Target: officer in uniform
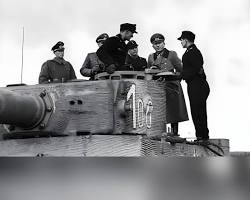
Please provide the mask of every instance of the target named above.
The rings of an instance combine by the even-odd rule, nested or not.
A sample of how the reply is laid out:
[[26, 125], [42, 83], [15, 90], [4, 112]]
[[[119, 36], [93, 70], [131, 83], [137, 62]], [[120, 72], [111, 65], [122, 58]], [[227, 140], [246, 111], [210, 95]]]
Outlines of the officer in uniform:
[[203, 58], [201, 53], [194, 43], [195, 38], [195, 34], [190, 31], [183, 31], [180, 37], [177, 39], [181, 41], [183, 48], [186, 48], [186, 52], [184, 53], [182, 58], [183, 66], [183, 70], [181, 74], [183, 79], [187, 82], [187, 90], [190, 102], [191, 113], [193, 121], [195, 128], [197, 140], [209, 140], [209, 131], [207, 125], [207, 118], [206, 101], [208, 97], [210, 90], [209, 86], [206, 80], [206, 76], [204, 72], [203, 65]]
[[76, 79], [75, 71], [74, 70], [72, 66], [69, 61], [64, 60], [64, 43], [60, 41], [59, 41], [51, 49], [55, 55], [55, 58], [47, 61], [42, 65], [41, 70], [39, 77], [39, 84], [45, 83], [60, 82], [67, 82], [67, 81], [72, 79]]
[[[90, 80], [94, 80], [94, 76], [98, 73], [102, 72], [104, 69], [104, 64], [98, 57], [96, 53], [97, 52], [92, 52], [94, 53], [89, 53], [86, 58], [80, 70], [80, 72], [83, 76], [90, 77], [89, 81]], [[103, 45], [107, 38], [109, 38], [108, 34], [107, 33], [103, 33], [96, 38], [96, 42], [99, 48]]]
[[[171, 124], [172, 132], [174, 136], [178, 135], [178, 122], [186, 121], [188, 120], [188, 116], [183, 91], [179, 80], [174, 81], [166, 81], [166, 89], [167, 87], [166, 94], [167, 94], [166, 99], [168, 105], [166, 110], [167, 114], [167, 123]], [[171, 51], [165, 48], [165, 39], [163, 35], [158, 33], [152, 35], [150, 40], [155, 51], [155, 52], [149, 55], [148, 60], [148, 68], [154, 68], [159, 69], [164, 72], [181, 72], [182, 68], [182, 64], [175, 51]]]
[[125, 63], [126, 64], [130, 65], [134, 71], [144, 71], [147, 66], [147, 62], [146, 59], [138, 56], [138, 44], [133, 40], [132, 40], [128, 42], [127, 47], [128, 53], [126, 58]]
[[108, 38], [105, 42], [97, 51], [97, 55], [100, 59], [105, 65], [105, 71], [110, 74], [114, 73], [114, 71], [129, 70], [128, 68], [124, 66], [126, 57], [127, 55], [127, 49], [125, 41], [127, 40], [128, 41], [132, 38], [134, 33], [138, 33], [136, 31], [136, 25], [134, 24], [126, 23], [120, 25], [120, 32], [118, 35]]

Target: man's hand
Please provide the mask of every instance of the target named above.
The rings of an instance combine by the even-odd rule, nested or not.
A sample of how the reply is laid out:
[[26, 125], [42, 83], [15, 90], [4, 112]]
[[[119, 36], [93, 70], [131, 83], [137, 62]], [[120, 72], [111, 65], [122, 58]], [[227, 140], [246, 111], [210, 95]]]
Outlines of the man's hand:
[[157, 66], [151, 66], [150, 69], [161, 69]]
[[165, 80], [165, 78], [161, 77], [156, 80], [156, 81], [160, 82], [164, 82]]
[[94, 66], [91, 70], [92, 74], [94, 74], [94, 75], [98, 73], [100, 70], [99, 66], [98, 65]]
[[112, 64], [107, 67], [106, 68], [106, 72], [110, 74], [114, 73], [116, 69], [116, 66], [113, 64]]
[[203, 66], [199, 71], [198, 73], [201, 75], [205, 73], [204, 72]]

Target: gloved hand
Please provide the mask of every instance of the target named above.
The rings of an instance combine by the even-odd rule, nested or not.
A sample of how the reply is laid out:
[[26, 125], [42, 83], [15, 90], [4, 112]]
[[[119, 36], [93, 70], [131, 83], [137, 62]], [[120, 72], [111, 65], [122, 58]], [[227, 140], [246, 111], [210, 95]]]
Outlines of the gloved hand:
[[114, 73], [116, 69], [116, 66], [113, 64], [112, 64], [107, 67], [106, 68], [106, 72], [110, 74]]
[[91, 70], [92, 74], [94, 74], [94, 75], [98, 73], [100, 70], [99, 66], [98, 65], [94, 66]]
[[177, 72], [176, 74], [178, 77], [177, 81], [178, 80], [180, 81], [183, 80], [183, 78], [182, 73]]
[[160, 82], [164, 82], [165, 80], [165, 78], [161, 77], [156, 80], [156, 81]]
[[151, 66], [150, 69], [161, 69], [157, 66]]

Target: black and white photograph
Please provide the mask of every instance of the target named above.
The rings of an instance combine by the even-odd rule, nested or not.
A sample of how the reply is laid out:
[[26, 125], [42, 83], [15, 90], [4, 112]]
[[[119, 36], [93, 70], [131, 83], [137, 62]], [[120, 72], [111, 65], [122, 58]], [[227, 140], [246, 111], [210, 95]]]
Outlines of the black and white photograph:
[[[250, 45], [250, 0], [87, 0], [0, 0], [0, 152], [3, 180], [9, 180], [9, 184], [0, 183], [3, 187], [3, 199], [34, 199], [35, 193], [39, 199], [126, 199], [247, 199], [248, 194], [245, 186], [249, 183], [249, 163], [246, 159], [250, 154], [250, 130], [249, 126], [250, 100], [250, 92], [248, 49]], [[40, 185], [45, 191], [57, 184], [56, 190], [64, 190], [59, 196], [52, 190], [43, 197], [40, 192], [38, 182], [29, 198], [18, 194], [28, 190], [32, 181], [41, 180]], [[12, 193], [9, 187], [16, 176], [19, 182], [27, 182]], [[187, 186], [186, 189], [178, 193], [178, 188]], [[101, 192], [97, 196], [93, 195], [95, 189]], [[81, 190], [81, 183], [86, 190]], [[68, 179], [71, 185], [65, 184]], [[235, 156], [240, 162], [234, 161]], [[17, 166], [22, 167], [16, 171]]]

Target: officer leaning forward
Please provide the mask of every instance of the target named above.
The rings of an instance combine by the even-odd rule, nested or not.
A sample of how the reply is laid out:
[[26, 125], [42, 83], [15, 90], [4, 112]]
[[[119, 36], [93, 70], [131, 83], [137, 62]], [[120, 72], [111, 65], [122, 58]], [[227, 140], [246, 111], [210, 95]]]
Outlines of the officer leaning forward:
[[147, 62], [145, 58], [139, 56], [138, 53], [138, 44], [133, 40], [132, 40], [128, 42], [127, 47], [128, 53], [126, 58], [125, 63], [126, 64], [131, 66], [132, 70], [137, 71], [144, 71], [147, 66]]
[[60, 41], [59, 41], [51, 49], [55, 55], [55, 58], [51, 60], [46, 61], [42, 66], [41, 71], [39, 77], [39, 84], [45, 83], [60, 82], [67, 82], [67, 81], [72, 79], [76, 79], [75, 71], [70, 63], [70, 62], [64, 60], [64, 43]]
[[206, 101], [210, 91], [209, 86], [206, 80], [206, 76], [204, 72], [203, 65], [203, 58], [201, 53], [194, 43], [195, 38], [195, 34], [190, 31], [183, 31], [180, 37], [177, 39], [181, 41], [183, 48], [186, 48], [186, 52], [183, 55], [182, 59], [183, 65], [182, 78], [186, 81], [187, 85], [187, 90], [190, 102], [191, 113], [193, 121], [195, 128], [197, 140], [209, 140], [209, 131], [207, 125], [207, 118]]
[[[104, 69], [104, 64], [98, 57], [96, 53], [97, 52], [92, 52], [94, 53], [88, 53], [88, 54], [83, 64], [81, 70], [80, 68], [80, 72], [83, 76], [90, 77], [89, 81], [90, 80], [94, 80], [94, 76], [98, 73], [102, 72]], [[104, 33], [100, 35], [96, 38], [96, 42], [98, 46], [99, 47], [101, 47], [103, 45], [107, 38], [109, 38], [108, 34], [106, 33]]]
[[114, 73], [116, 71], [129, 70], [125, 65], [124, 67], [126, 57], [127, 55], [127, 49], [125, 41], [127, 40], [128, 41], [132, 38], [134, 33], [138, 33], [136, 31], [136, 25], [134, 24], [126, 23], [120, 25], [120, 32], [118, 35], [108, 38], [105, 42], [97, 51], [97, 55], [101, 61], [105, 64], [105, 71], [110, 74]]
[[[171, 123], [172, 132], [174, 136], [178, 135], [178, 122], [186, 121], [188, 120], [188, 116], [183, 91], [179, 79], [174, 81], [166, 81], [166, 100], [168, 104], [167, 109], [167, 118], [166, 116], [167, 123]], [[148, 68], [155, 68], [159, 69], [164, 72], [181, 72], [182, 68], [182, 64], [175, 51], [171, 51], [165, 48], [165, 38], [161, 33], [156, 33], [151, 36], [150, 41], [155, 51], [155, 52], [149, 55], [148, 60]]]

